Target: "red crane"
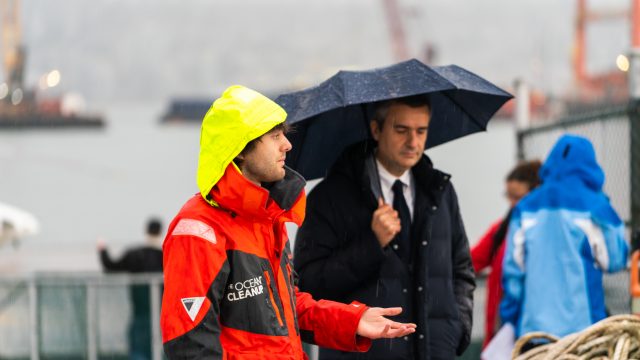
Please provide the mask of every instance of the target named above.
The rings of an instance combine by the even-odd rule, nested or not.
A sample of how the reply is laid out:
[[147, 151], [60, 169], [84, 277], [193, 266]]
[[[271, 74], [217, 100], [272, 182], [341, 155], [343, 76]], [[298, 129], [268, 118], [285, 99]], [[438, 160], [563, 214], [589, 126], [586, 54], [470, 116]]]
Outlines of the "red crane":
[[404, 24], [404, 15], [408, 13], [411, 16], [417, 16], [420, 11], [414, 8], [406, 9], [401, 8], [397, 0], [382, 0], [383, 9], [386, 17], [393, 55], [394, 60], [397, 62], [407, 60], [413, 57], [417, 57], [427, 64], [431, 64], [436, 54], [435, 48], [428, 42], [425, 43], [420, 56], [413, 55], [408, 45]]
[[409, 53], [401, 15], [397, 0], [382, 0], [385, 14], [387, 19], [391, 41], [392, 48], [395, 61], [401, 61], [409, 59]]
[[586, 32], [589, 24], [593, 22], [617, 19], [628, 19], [631, 24], [631, 39], [632, 47], [640, 48], [640, 0], [632, 0], [631, 11], [627, 9], [618, 10], [606, 9], [594, 10], [588, 9], [587, 0], [577, 0], [573, 61], [574, 79], [577, 93], [582, 101], [607, 101], [620, 102], [625, 101], [628, 97], [627, 74], [621, 70], [616, 70], [600, 74], [589, 74], [586, 69], [587, 55], [586, 57], [587, 41]]

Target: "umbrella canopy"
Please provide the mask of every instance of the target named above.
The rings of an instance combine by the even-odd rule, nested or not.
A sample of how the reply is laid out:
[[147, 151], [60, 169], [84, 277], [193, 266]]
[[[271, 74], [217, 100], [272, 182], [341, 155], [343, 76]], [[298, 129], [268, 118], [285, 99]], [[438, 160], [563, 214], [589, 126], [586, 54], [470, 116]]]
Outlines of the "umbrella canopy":
[[431, 120], [427, 139], [426, 148], [430, 148], [466, 135], [485, 130], [488, 122], [495, 112], [513, 96], [486, 80], [456, 65], [430, 67], [417, 60], [413, 59], [386, 67], [363, 71], [341, 71], [317, 86], [279, 96], [276, 100], [288, 113], [287, 122], [294, 125], [294, 131], [287, 135], [294, 148], [287, 156], [287, 165], [295, 169], [308, 179], [324, 177], [328, 169], [346, 146], [370, 137], [369, 123], [375, 102], [420, 94], [429, 94], [431, 105]]
[[16, 241], [25, 236], [36, 234], [39, 230], [39, 225], [37, 219], [31, 214], [27, 212], [10, 205], [0, 203], [0, 245], [2, 245], [6, 242]]

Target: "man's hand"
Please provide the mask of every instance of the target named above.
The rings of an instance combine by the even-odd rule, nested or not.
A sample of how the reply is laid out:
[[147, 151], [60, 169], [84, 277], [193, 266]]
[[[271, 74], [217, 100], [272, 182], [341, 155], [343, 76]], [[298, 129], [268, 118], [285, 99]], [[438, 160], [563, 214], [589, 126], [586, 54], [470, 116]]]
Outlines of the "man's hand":
[[374, 211], [371, 226], [372, 230], [380, 244], [384, 248], [392, 241], [396, 234], [400, 232], [401, 226], [397, 211], [390, 205], [385, 203], [380, 197], [378, 200], [378, 208]]
[[98, 251], [102, 251], [102, 250], [106, 249], [106, 242], [104, 238], [99, 236], [96, 242], [96, 247]]
[[386, 318], [383, 316], [394, 316], [399, 314], [402, 312], [402, 308], [398, 307], [392, 308], [378, 308], [377, 307], [367, 309], [363, 314], [358, 325], [357, 332], [358, 335], [372, 339], [385, 338], [392, 338], [401, 337], [415, 332], [416, 325], [411, 323], [399, 323]]

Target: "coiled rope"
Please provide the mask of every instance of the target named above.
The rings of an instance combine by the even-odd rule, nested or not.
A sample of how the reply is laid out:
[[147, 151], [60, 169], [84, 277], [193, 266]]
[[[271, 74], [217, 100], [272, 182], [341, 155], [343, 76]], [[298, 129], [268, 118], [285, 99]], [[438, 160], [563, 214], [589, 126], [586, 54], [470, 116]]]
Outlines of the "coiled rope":
[[[563, 338], [558, 338], [542, 332], [535, 332], [524, 335], [516, 342], [512, 354], [512, 359], [517, 360], [607, 360], [621, 360], [640, 359], [640, 316], [632, 315], [617, 315], [605, 319], [580, 332], [569, 335]], [[548, 340], [546, 344], [535, 347], [520, 355], [522, 347], [532, 340]]]

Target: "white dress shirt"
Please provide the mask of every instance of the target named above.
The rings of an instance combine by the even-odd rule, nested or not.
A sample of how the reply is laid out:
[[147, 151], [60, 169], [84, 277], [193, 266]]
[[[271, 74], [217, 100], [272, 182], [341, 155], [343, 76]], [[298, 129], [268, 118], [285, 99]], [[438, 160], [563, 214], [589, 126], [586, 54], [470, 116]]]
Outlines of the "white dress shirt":
[[396, 180], [400, 180], [403, 184], [403, 193], [412, 219], [413, 219], [414, 205], [415, 189], [413, 176], [410, 170], [405, 171], [399, 178], [395, 176], [385, 169], [383, 165], [376, 159], [377, 167], [380, 180], [382, 193], [385, 203], [393, 205], [394, 195], [392, 187]]

